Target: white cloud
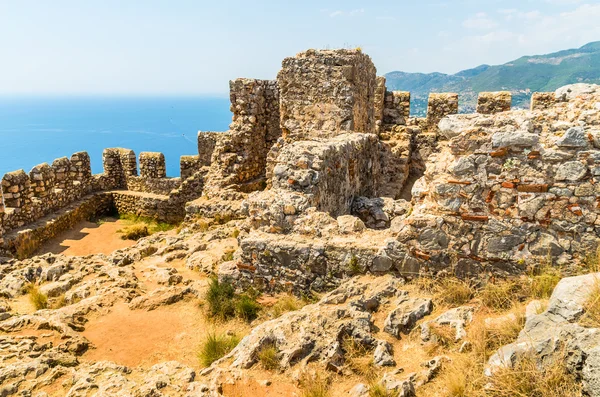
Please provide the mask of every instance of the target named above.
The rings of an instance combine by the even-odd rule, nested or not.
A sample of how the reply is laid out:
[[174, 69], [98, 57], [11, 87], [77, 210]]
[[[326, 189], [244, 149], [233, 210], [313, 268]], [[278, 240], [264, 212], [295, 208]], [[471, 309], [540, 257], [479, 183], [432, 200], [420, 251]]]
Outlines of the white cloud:
[[477, 29], [481, 30], [492, 29], [498, 26], [498, 25], [495, 21], [488, 17], [487, 13], [481, 12], [463, 21], [462, 26], [468, 29]]
[[343, 10], [336, 10], [332, 12], [328, 13], [331, 18], [334, 18], [342, 16], [348, 16], [352, 17], [355, 16], [362, 14], [365, 12], [364, 8], [360, 8], [362, 9], [355, 9], [347, 11]]

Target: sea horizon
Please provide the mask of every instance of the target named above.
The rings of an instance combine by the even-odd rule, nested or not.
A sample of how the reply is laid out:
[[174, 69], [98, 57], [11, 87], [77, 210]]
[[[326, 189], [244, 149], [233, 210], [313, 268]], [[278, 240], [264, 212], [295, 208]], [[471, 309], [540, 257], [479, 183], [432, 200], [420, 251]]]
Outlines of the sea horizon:
[[168, 177], [179, 177], [179, 158], [183, 155], [197, 155], [197, 131], [226, 131], [231, 121], [228, 96], [206, 95], [118, 95], [85, 94], [79, 95], [60, 94], [0, 95], [0, 134], [2, 153], [0, 157], [0, 176], [21, 169], [28, 173], [35, 166], [42, 163], [51, 164], [55, 158], [70, 157], [74, 152], [87, 151], [91, 158], [93, 174], [102, 173], [102, 152], [105, 148], [122, 147], [134, 150], [137, 156], [143, 151], [161, 152], [165, 155]]

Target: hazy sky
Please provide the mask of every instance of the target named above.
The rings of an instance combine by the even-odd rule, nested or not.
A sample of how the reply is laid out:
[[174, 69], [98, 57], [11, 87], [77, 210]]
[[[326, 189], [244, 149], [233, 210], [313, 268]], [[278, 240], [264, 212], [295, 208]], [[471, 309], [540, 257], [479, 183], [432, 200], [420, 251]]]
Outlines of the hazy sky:
[[452, 73], [484, 63], [494, 64], [507, 62], [522, 55], [542, 53], [580, 46], [588, 42], [600, 40], [600, 0], [411, 0], [270, 1], [192, 0], [0, 0], [0, 95], [23, 94], [211, 94], [228, 92], [228, 80], [238, 77], [274, 78], [283, 58], [308, 48], [360, 47], [373, 58], [380, 74], [395, 70], [426, 72], [438, 71]]

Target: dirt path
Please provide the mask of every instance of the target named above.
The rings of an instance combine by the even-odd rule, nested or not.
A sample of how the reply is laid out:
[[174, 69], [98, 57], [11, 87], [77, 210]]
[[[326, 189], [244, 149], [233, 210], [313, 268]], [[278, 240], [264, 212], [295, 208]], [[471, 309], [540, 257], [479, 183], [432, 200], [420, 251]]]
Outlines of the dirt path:
[[83, 256], [100, 253], [109, 254], [116, 250], [128, 247], [134, 245], [135, 241], [121, 239], [117, 231], [124, 226], [124, 221], [117, 219], [107, 218], [100, 224], [87, 221], [82, 221], [70, 230], [48, 241], [40, 248], [36, 254], [51, 253], [57, 254], [61, 253], [70, 256]]

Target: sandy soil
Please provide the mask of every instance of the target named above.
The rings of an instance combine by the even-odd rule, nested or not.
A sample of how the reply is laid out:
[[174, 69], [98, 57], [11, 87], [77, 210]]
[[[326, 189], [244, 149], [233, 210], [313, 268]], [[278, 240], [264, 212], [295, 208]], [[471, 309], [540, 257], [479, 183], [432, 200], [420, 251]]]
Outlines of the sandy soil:
[[40, 248], [36, 254], [51, 253], [57, 254], [61, 253], [70, 256], [84, 256], [97, 253], [110, 254], [116, 250], [128, 247], [134, 245], [135, 241], [121, 239], [117, 231], [125, 226], [124, 221], [117, 219], [108, 218], [99, 224], [87, 221], [83, 221], [78, 224], [72, 229], [48, 241]]

